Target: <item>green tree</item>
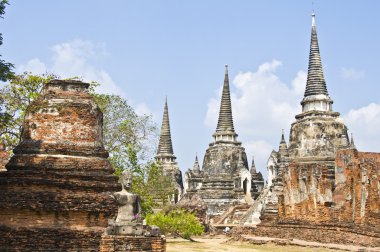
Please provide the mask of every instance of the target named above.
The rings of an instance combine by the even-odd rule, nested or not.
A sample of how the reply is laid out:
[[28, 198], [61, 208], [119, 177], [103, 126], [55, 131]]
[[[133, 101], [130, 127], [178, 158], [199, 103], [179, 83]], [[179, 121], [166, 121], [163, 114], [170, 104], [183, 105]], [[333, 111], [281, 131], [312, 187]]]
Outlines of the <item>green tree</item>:
[[170, 211], [166, 214], [162, 211], [155, 214], [148, 214], [146, 218], [148, 225], [155, 225], [161, 228], [162, 233], [167, 235], [170, 234], [175, 236], [179, 236], [190, 241], [195, 241], [190, 237], [193, 235], [201, 235], [204, 231], [204, 227], [199, 221], [193, 213], [186, 211], [182, 209], [176, 209]]
[[129, 105], [125, 99], [117, 95], [99, 94], [93, 93], [93, 97], [103, 113], [103, 131], [105, 147], [110, 154], [109, 159], [116, 171], [116, 175], [120, 175], [123, 170], [130, 170], [133, 174], [133, 181], [131, 190], [135, 193], [140, 195], [142, 199], [142, 212], [143, 216], [152, 212], [155, 207], [167, 204], [171, 195], [175, 193], [174, 185], [169, 177], [164, 176], [162, 167], [158, 166], [152, 159], [153, 151], [156, 145], [157, 139], [157, 129], [156, 125], [152, 120], [151, 116], [142, 115], [137, 115], [133, 108]]
[[43, 84], [56, 77], [52, 74], [37, 76], [39, 75], [33, 75], [29, 73], [24, 73], [24, 74], [12, 76], [8, 83], [3, 86], [0, 90], [0, 138], [8, 150], [13, 149], [18, 143], [20, 139], [21, 127], [25, 115], [26, 109], [32, 101], [38, 97], [42, 90]]
[[[6, 81], [12, 77], [14, 65], [10, 63], [6, 62], [2, 59], [2, 55], [0, 55], [0, 81]], [[1, 0], [0, 3], [0, 18], [3, 18], [3, 16], [5, 13], [5, 8], [8, 3], [8, 1], [6, 0]], [[0, 33], [0, 45], [4, 44], [3, 43], [3, 40], [2, 33]]]
[[146, 115], [139, 116], [123, 97], [117, 95], [99, 94], [93, 92], [92, 95], [103, 113], [103, 129], [104, 143], [105, 147], [110, 154], [110, 160], [119, 175], [124, 169], [138, 170], [141, 169], [139, 162], [147, 160], [153, 151], [151, 143], [156, 141], [157, 136], [156, 132], [157, 128], [151, 117]]

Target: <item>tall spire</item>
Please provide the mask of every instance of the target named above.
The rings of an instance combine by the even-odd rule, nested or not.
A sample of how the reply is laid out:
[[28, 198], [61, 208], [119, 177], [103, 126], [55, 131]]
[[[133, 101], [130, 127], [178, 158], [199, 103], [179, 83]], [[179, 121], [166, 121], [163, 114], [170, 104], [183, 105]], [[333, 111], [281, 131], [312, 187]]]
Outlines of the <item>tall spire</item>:
[[333, 101], [329, 97], [323, 72], [321, 59], [318, 42], [317, 34], [316, 29], [315, 14], [313, 12], [312, 17], [312, 26], [310, 47], [309, 60], [307, 80], [306, 87], [303, 99], [301, 103], [302, 107], [302, 112], [315, 111], [319, 111], [332, 112], [332, 105]]
[[219, 117], [216, 131], [227, 131], [234, 132], [233, 118], [232, 113], [230, 94], [229, 85], [228, 69], [228, 65], [225, 65], [225, 75], [223, 89], [221, 102], [219, 114]]
[[288, 153], [288, 148], [285, 140], [284, 133], [284, 129], [282, 129], [282, 133], [281, 140], [279, 146], [279, 151], [280, 155], [287, 155]]
[[161, 131], [158, 149], [156, 159], [160, 156], [171, 157], [175, 159], [175, 157], [173, 151], [171, 136], [169, 118], [168, 107], [167, 102], [167, 98], [165, 98], [165, 104], [163, 116]]
[[256, 170], [254, 159], [253, 155], [252, 158], [251, 171], [250, 169], [251, 174], [256, 174], [257, 173]]
[[197, 153], [196, 156], [193, 168], [193, 172], [199, 174], [200, 172], [200, 168], [198, 160]]
[[350, 146], [351, 148], [355, 148], [356, 150], [356, 147], [354, 141], [353, 135], [351, 132], [351, 137]]
[[315, 20], [315, 15], [313, 12], [312, 17], [312, 22], [311, 41], [310, 46], [309, 61], [307, 81], [306, 88], [304, 96], [317, 95], [321, 94], [328, 95], [326, 84], [324, 77], [318, 42]]

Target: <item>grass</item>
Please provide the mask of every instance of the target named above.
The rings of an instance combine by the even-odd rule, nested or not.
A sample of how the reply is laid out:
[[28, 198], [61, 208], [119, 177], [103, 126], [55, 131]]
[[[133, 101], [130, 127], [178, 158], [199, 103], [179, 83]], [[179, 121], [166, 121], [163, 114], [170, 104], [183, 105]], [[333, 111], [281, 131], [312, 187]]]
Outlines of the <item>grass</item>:
[[194, 239], [200, 242], [191, 242], [181, 239], [177, 239], [167, 238], [167, 252], [248, 252], [283, 252], [287, 251], [304, 252], [330, 252], [333, 250], [325, 249], [312, 248], [293, 246], [283, 246], [270, 244], [260, 245], [254, 245], [239, 243], [224, 243], [228, 239], [223, 237], [224, 238], [196, 238]]

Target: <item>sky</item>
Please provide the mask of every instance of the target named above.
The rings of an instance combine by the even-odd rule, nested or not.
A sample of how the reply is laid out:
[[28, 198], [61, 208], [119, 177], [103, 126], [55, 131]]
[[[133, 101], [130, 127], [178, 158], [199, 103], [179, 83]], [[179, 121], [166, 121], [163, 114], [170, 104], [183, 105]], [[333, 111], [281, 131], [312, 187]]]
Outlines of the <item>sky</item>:
[[139, 114], [151, 114], [160, 128], [165, 99], [167, 95], [174, 152], [182, 172], [192, 167], [196, 152], [202, 164], [205, 152], [216, 128], [225, 64], [229, 65], [230, 86], [235, 129], [251, 163], [253, 155], [257, 169], [267, 175], [266, 163], [272, 150], [278, 150], [282, 128], [288, 140], [290, 127], [295, 115], [301, 112], [300, 102], [305, 88], [311, 29], [311, 12], [315, 11], [318, 37], [324, 73], [330, 97], [334, 100], [333, 109], [341, 114], [360, 151], [380, 152], [380, 87], [379, 83], [380, 55], [380, 0], [357, 1], [350, 0], [322, 1], [292, 0], [286, 1], [218, 0], [195, 0], [189, 1], [167, 0], [115, 0], [111, 1], [81, 0], [51, 1], [47, 0], [11, 1], [0, 24], [5, 43], [0, 47], [2, 58], [15, 64], [17, 72], [30, 71], [38, 75], [47, 71], [65, 78], [78, 76], [87, 81], [97, 81], [101, 83], [100, 92], [119, 94], [126, 98]]

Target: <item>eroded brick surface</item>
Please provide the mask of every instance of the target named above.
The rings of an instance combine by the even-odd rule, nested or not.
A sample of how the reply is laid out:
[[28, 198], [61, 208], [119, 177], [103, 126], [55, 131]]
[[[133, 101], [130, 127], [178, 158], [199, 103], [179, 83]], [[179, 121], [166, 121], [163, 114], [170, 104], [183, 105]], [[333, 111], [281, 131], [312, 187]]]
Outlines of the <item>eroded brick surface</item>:
[[102, 140], [102, 114], [88, 93], [88, 84], [72, 80], [68, 81], [52, 81], [45, 86], [42, 96], [29, 106], [23, 127], [22, 139], [19, 145], [14, 149], [15, 154], [6, 166], [7, 171], [0, 174], [0, 247], [7, 251], [99, 251], [100, 240], [108, 219], [115, 215], [117, 208], [116, 204], [109, 196], [111, 192], [120, 190], [114, 171], [107, 159], [108, 154], [104, 148]]
[[166, 252], [166, 239], [163, 237], [141, 237], [123, 236], [107, 235], [103, 235], [101, 242], [100, 252], [121, 252], [128, 251], [135, 252], [139, 251], [150, 252]]
[[380, 185], [380, 153], [375, 153], [359, 152], [355, 149], [339, 149], [336, 154], [335, 167], [324, 164], [313, 163], [309, 164], [303, 164], [291, 163], [284, 179], [284, 194], [279, 207], [279, 220], [292, 222], [297, 221], [308, 223], [336, 223], [355, 224], [364, 226], [375, 227], [380, 234]]

